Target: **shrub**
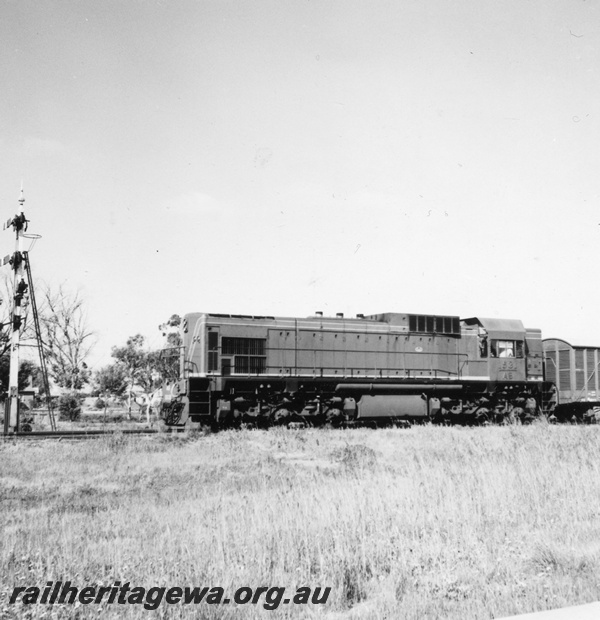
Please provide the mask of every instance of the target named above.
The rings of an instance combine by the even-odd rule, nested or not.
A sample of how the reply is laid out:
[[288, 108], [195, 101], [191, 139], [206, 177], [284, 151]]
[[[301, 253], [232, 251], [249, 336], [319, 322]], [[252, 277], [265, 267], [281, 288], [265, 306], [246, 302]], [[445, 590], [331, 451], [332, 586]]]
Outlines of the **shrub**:
[[332, 453], [332, 456], [335, 461], [339, 462], [342, 467], [348, 471], [353, 471], [355, 472], [367, 469], [372, 469], [376, 466], [378, 459], [378, 455], [376, 451], [369, 447], [363, 444], [346, 444], [343, 448], [339, 448]]
[[98, 397], [95, 402], [94, 405], [95, 409], [102, 410], [107, 406], [107, 404], [105, 400], [100, 397]]
[[60, 395], [58, 402], [58, 408], [60, 415], [60, 419], [63, 420], [75, 421], [79, 419], [81, 412], [81, 397], [75, 392]]
[[46, 407], [47, 403], [45, 396], [41, 395], [35, 395], [33, 399], [33, 408], [36, 409]]

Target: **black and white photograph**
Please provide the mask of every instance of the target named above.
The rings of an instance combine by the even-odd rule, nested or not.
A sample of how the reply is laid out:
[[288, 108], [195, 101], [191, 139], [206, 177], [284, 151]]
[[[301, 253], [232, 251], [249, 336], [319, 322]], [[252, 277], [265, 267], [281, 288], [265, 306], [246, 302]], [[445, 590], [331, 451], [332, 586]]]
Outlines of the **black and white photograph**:
[[0, 619], [149, 618], [381, 620], [600, 619], [600, 291], [594, 276], [600, 250], [600, 3], [588, 0], [0, 0], [0, 524]]

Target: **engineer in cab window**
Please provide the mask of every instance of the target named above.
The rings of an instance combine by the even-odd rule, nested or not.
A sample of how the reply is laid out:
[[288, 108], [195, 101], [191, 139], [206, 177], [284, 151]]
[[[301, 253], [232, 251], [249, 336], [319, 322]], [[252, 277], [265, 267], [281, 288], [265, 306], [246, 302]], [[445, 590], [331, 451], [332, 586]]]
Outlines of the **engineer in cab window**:
[[498, 341], [498, 357], [503, 358], [510, 358], [514, 357], [514, 342], [510, 341]]

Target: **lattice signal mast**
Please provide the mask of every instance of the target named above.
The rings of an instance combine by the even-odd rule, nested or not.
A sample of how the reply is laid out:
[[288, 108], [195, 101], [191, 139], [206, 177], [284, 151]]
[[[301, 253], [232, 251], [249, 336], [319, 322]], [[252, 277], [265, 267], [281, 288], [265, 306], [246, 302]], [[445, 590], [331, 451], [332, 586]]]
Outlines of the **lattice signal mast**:
[[29, 288], [25, 278], [25, 269], [23, 251], [23, 236], [27, 229], [28, 221], [25, 217], [23, 207], [25, 200], [22, 186], [19, 201], [19, 212], [5, 224], [5, 228], [12, 227], [16, 235], [15, 250], [13, 254], [8, 260], [14, 272], [14, 294], [12, 315], [10, 324], [11, 334], [10, 363], [9, 386], [7, 408], [5, 414], [4, 433], [11, 433], [19, 430], [19, 406], [18, 377], [20, 350], [20, 332], [23, 319], [22, 314], [22, 302]]
[[3, 265], [9, 263], [14, 273], [14, 292], [12, 313], [9, 325], [11, 332], [9, 386], [4, 419], [4, 434], [10, 434], [20, 431], [20, 410], [18, 384], [18, 374], [20, 359], [20, 336], [24, 318], [23, 314], [24, 300], [30, 299], [38, 345], [42, 375], [48, 403], [48, 414], [52, 430], [57, 430], [51, 404], [50, 389], [45, 361], [43, 353], [41, 333], [35, 297], [28, 251], [23, 251], [23, 242], [25, 238], [32, 240], [32, 246], [41, 235], [26, 234], [28, 222], [24, 214], [23, 207], [25, 200], [22, 186], [19, 201], [20, 208], [18, 213], [4, 224], [4, 229], [13, 228], [16, 237], [14, 253], [4, 258]]

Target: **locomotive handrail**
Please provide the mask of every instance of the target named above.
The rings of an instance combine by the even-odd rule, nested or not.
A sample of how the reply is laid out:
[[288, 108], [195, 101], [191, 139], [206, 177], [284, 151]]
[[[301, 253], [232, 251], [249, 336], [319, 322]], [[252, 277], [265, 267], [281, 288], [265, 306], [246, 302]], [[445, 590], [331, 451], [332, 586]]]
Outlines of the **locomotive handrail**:
[[199, 374], [198, 365], [197, 363], [192, 361], [193, 360], [184, 360], [183, 367], [183, 372], [184, 376], [181, 378], [188, 378], [184, 375], [190, 375], [188, 374], [194, 373]]
[[[469, 358], [468, 354], [464, 353], [457, 353], [458, 361], [459, 362], [457, 370], [457, 374], [459, 378], [462, 376], [462, 371], [464, 367], [469, 365]], [[460, 362], [460, 357], [463, 356], [466, 358], [461, 367]]]
[[[345, 373], [330, 374], [321, 371], [325, 369], [316, 369], [312, 366], [299, 367], [295, 369], [291, 367], [269, 366], [264, 373], [238, 372], [232, 371], [226, 375], [221, 375], [218, 371], [205, 373], [210, 376], [223, 376], [236, 378], [245, 377], [267, 377], [271, 376], [284, 377], [310, 377], [315, 378], [320, 377], [359, 378], [383, 379], [410, 378], [417, 379], [421, 378], [452, 379], [459, 378], [458, 374], [449, 370], [441, 369], [422, 368], [400, 369], [393, 367], [382, 369], [374, 369], [373, 373], [362, 367], [347, 368]], [[394, 371], [402, 374], [393, 375]], [[291, 374], [294, 369], [296, 374]]]

